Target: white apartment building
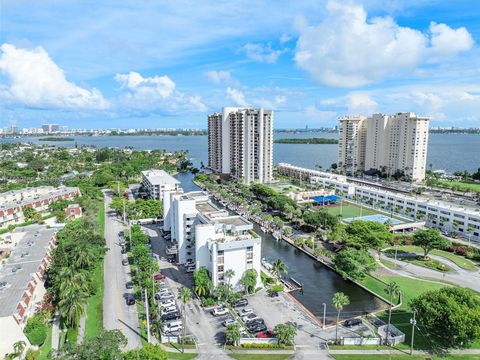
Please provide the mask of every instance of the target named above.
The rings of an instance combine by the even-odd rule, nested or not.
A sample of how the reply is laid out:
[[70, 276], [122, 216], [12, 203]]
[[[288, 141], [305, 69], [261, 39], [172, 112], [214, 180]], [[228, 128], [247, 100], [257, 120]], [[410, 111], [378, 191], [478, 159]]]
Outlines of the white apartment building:
[[321, 179], [325, 186], [333, 186], [336, 190], [341, 191], [346, 198], [354, 199], [372, 207], [380, 209], [386, 212], [393, 212], [416, 221], [425, 221], [428, 226], [440, 228], [443, 231], [450, 232], [454, 231], [466, 238], [480, 240], [480, 208], [463, 206], [422, 196], [413, 196], [400, 192], [391, 191], [372, 186], [364, 185], [360, 185], [353, 183], [347, 178], [340, 175], [332, 174], [311, 169], [303, 168], [288, 164], [280, 163], [277, 168], [279, 172], [288, 176], [304, 180], [311, 179], [309, 180]]
[[224, 107], [222, 112], [209, 115], [208, 120], [208, 166], [215, 172], [229, 175], [235, 179], [241, 180], [248, 184], [253, 182], [266, 183], [272, 181], [273, 161], [273, 111], [267, 111], [261, 109]]
[[180, 182], [172, 176], [163, 170], [147, 170], [142, 172], [142, 185], [144, 189], [148, 192], [150, 198], [154, 200], [158, 200], [162, 199], [162, 195], [164, 191], [174, 191], [178, 189]]
[[23, 223], [25, 219], [23, 211], [26, 207], [32, 208], [38, 212], [43, 212], [47, 211], [50, 204], [58, 200], [67, 199], [73, 199], [75, 196], [80, 195], [80, 190], [76, 187], [68, 187], [62, 186], [57, 188], [50, 186], [39, 186], [41, 187], [27, 188], [0, 193], [0, 228], [3, 228], [12, 225]]
[[[246, 270], [253, 269], [258, 273], [257, 285], [261, 286], [260, 272], [261, 264], [261, 238], [253, 230], [253, 224], [240, 215], [230, 216], [226, 210], [221, 210], [212, 203], [206, 193], [199, 191], [184, 193], [180, 192], [167, 192], [163, 193], [164, 203], [164, 211], [170, 219], [164, 221], [164, 227], [168, 223], [168, 229], [171, 233], [171, 238], [177, 245], [179, 263], [194, 262], [197, 270], [203, 266], [209, 271], [214, 287], [223, 282], [229, 281], [235, 289], [240, 289], [239, 281]], [[226, 279], [225, 272], [230, 269], [234, 271], [234, 276], [230, 279]]]
[[428, 140], [428, 134], [429, 118], [420, 116], [410, 113], [398, 113], [393, 115], [379, 114], [374, 114], [368, 117], [360, 116], [347, 116], [339, 118], [339, 147], [338, 166], [345, 174], [352, 175], [375, 170], [391, 175], [397, 172], [402, 172], [414, 181], [422, 181], [425, 177]]

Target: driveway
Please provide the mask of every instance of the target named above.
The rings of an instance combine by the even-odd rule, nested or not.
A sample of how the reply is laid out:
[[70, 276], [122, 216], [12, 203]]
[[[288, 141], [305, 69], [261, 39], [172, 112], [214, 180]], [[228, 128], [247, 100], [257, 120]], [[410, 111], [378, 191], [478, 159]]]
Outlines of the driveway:
[[103, 325], [106, 330], [118, 329], [125, 335], [128, 341], [126, 349], [132, 349], [141, 347], [141, 341], [139, 331], [139, 326], [138, 315], [136, 306], [127, 306], [125, 302], [125, 297], [127, 293], [133, 291], [125, 289], [125, 283], [130, 280], [130, 268], [121, 264], [123, 257], [119, 243], [118, 233], [123, 230], [123, 226], [109, 206], [112, 198], [112, 191], [104, 191], [105, 207], [105, 233], [106, 245], [108, 249], [105, 256], [104, 269], [104, 289], [103, 312]]

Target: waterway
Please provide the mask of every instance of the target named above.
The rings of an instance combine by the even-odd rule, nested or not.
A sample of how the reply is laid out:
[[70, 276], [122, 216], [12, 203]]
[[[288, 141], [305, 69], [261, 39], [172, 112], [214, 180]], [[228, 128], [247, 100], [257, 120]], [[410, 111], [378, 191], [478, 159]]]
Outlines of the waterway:
[[[360, 315], [387, 307], [384, 302], [350, 281], [345, 281], [337, 273], [285, 242], [275, 240], [271, 234], [264, 233], [258, 225], [254, 224], [254, 229], [262, 238], [262, 256], [271, 261], [279, 258], [289, 267], [288, 276], [293, 277], [304, 285], [303, 293], [297, 290], [291, 294], [311, 312], [321, 320], [323, 313], [323, 302], [326, 306], [327, 322], [333, 322], [336, 316], [336, 311], [330, 302], [335, 292], [344, 292], [349, 298], [351, 303], [342, 310], [342, 318], [346, 318]], [[192, 181], [194, 176], [190, 173], [180, 173], [175, 176], [181, 183], [184, 191], [200, 190]]]
[[[141, 150], [162, 149], [169, 151], [187, 150], [197, 166], [202, 162], [207, 164], [207, 136], [101, 136], [97, 137], [87, 136], [74, 136], [75, 141], [59, 142], [38, 142], [39, 137], [13, 138], [0, 138], [0, 143], [23, 142], [28, 142], [68, 147], [86, 145], [91, 145], [99, 147], [117, 147], [121, 148], [128, 146]], [[427, 167], [431, 164], [433, 169], [443, 169], [451, 173], [458, 170], [476, 171], [480, 166], [478, 159], [480, 152], [480, 135], [462, 134], [430, 134], [427, 155]], [[286, 162], [302, 167], [313, 168], [320, 166], [324, 169], [329, 168], [331, 164], [337, 162], [338, 146], [334, 144], [274, 144], [273, 163]], [[337, 138], [337, 133], [275, 133], [273, 139], [284, 138], [299, 138], [314, 137]]]

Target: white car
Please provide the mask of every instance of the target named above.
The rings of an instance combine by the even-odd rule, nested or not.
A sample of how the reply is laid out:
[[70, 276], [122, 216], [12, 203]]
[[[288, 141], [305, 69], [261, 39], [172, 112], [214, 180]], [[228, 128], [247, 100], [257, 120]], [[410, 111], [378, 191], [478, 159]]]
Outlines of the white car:
[[237, 320], [232, 318], [229, 318], [222, 322], [223, 326], [225, 326], [226, 327], [231, 324], [236, 324], [237, 322]]
[[173, 299], [174, 297], [174, 295], [170, 293], [163, 293], [165, 294], [160, 294], [158, 298], [160, 300]]
[[243, 308], [245, 309], [242, 309], [238, 311], [237, 310], [237, 314], [241, 317], [245, 316], [249, 314], [253, 313], [253, 309], [247, 308]]
[[175, 301], [172, 299], [166, 299], [159, 302], [159, 304], [160, 306], [165, 308], [166, 307], [173, 306], [175, 305]]
[[211, 314], [214, 316], [220, 316], [225, 315], [229, 313], [229, 310], [227, 308], [223, 307], [217, 307], [211, 311]]
[[247, 315], [246, 315], [241, 318], [243, 322], [248, 323], [254, 320], [259, 319], [259, 318], [256, 314], [252, 313], [251, 313]]
[[187, 267], [186, 270], [187, 273], [191, 273], [195, 272], [195, 267], [191, 266], [193, 267]]
[[163, 307], [163, 309], [161, 311], [161, 315], [165, 315], [164, 314], [177, 311], [177, 309], [175, 305], [169, 305], [171, 306]]
[[170, 327], [168, 323], [164, 328], [164, 331], [167, 333], [174, 333], [179, 331], [183, 329], [183, 326], [180, 324], [179, 324], [170, 325]]

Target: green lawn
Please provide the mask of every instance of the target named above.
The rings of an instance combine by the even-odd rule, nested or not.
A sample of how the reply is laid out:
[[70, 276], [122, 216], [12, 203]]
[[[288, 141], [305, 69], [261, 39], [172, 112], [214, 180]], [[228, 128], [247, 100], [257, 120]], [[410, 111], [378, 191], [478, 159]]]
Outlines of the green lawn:
[[47, 336], [45, 341], [39, 349], [38, 354], [36, 358], [38, 360], [47, 360], [48, 356], [49, 351], [50, 352], [52, 345], [52, 328], [50, 325], [47, 330]]
[[285, 360], [290, 358], [292, 356], [289, 354], [267, 354], [269, 355], [261, 354], [229, 354], [230, 357], [234, 359], [241, 360], [272, 360]]
[[304, 191], [304, 189], [298, 186], [288, 182], [285, 182], [281, 181], [283, 182], [269, 184], [266, 186], [268, 186], [272, 189], [281, 193], [284, 194], [291, 192], [300, 192]]
[[476, 192], [480, 192], [480, 184], [478, 183], [471, 183], [455, 181], [451, 181], [439, 180], [438, 183], [441, 187], [441, 185], [445, 185], [449, 187], [454, 187], [459, 189], [462, 191], [468, 190]]
[[382, 258], [381, 260], [380, 258], [380, 262], [385, 266], [390, 269], [396, 269], [397, 267], [397, 265], [390, 261]]
[[172, 352], [168, 352], [168, 358], [169, 360], [172, 359], [172, 360], [176, 359], [183, 360], [188, 360], [193, 359], [198, 355], [195, 353], [182, 353]]
[[369, 208], [362, 206], [345, 202], [344, 201], [342, 206], [339, 202], [339, 204], [334, 206], [326, 206], [326, 211], [334, 215], [341, 215], [343, 219], [370, 215], [379, 214], [380, 213]]
[[[430, 254], [443, 257], [453, 262], [458, 266], [466, 270], [474, 271], [478, 269], [473, 262], [465, 258], [449, 252], [441, 250], [431, 250]], [[399, 246], [398, 249], [399, 250], [421, 254], [423, 255], [423, 251], [420, 247], [416, 246]]]
[[[408, 251], [402, 250], [397, 250], [397, 259], [403, 261], [407, 262], [423, 267], [438, 271], [445, 272], [452, 272], [453, 270], [451, 267], [433, 258], [423, 259], [423, 257], [419, 257], [412, 253]], [[387, 250], [386, 249], [385, 254], [391, 258], [395, 258], [394, 257], [395, 250], [391, 248]]]
[[336, 360], [405, 360], [409, 359], [414, 360], [423, 360], [427, 359], [438, 360], [480, 360], [480, 355], [447, 355], [443, 356], [429, 355], [407, 355], [409, 354], [401, 355], [390, 355], [386, 354], [378, 355], [365, 355], [353, 354], [351, 355], [333, 355]]

